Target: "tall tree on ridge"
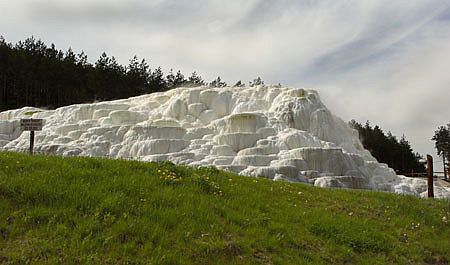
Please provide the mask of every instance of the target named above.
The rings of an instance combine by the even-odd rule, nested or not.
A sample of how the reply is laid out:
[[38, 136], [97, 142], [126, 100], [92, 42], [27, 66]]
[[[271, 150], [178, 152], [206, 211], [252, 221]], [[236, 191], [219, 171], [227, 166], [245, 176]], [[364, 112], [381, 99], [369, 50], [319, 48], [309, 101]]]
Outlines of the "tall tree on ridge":
[[160, 66], [158, 68], [151, 72], [149, 79], [149, 84], [152, 89], [152, 92], [163, 91], [167, 90], [168, 87], [167, 84], [166, 80], [164, 78], [164, 74]]
[[249, 86], [254, 87], [252, 86], [264, 85], [264, 81], [260, 78], [262, 77], [258, 77], [254, 79], [253, 82], [249, 82]]
[[174, 87], [178, 87], [182, 86], [187, 82], [184, 76], [181, 72], [182, 71], [178, 70], [175, 76], [174, 81]]
[[175, 85], [175, 75], [173, 73], [173, 69], [170, 69], [168, 75], [166, 76], [166, 80], [167, 88], [169, 88], [169, 89], [174, 87]]
[[147, 84], [149, 77], [149, 67], [144, 58], [140, 61], [135, 55], [129, 62], [126, 73], [128, 80], [129, 85], [133, 91], [132, 95], [140, 94], [146, 92], [147, 88]]
[[434, 136], [433, 134], [432, 140], [435, 141], [435, 147], [437, 150], [437, 154], [441, 157], [443, 161], [444, 171], [444, 176], [447, 180], [447, 174], [449, 170], [450, 148], [450, 123], [446, 125], [448, 126], [441, 126], [436, 130]]
[[221, 87], [225, 87], [227, 86], [226, 82], [223, 82], [220, 77], [221, 76], [219, 76], [208, 85], [211, 87], [216, 87], [220, 88]]
[[193, 87], [195, 87], [205, 85], [205, 83], [203, 79], [194, 71], [188, 79], [188, 83], [187, 81], [188, 86]]

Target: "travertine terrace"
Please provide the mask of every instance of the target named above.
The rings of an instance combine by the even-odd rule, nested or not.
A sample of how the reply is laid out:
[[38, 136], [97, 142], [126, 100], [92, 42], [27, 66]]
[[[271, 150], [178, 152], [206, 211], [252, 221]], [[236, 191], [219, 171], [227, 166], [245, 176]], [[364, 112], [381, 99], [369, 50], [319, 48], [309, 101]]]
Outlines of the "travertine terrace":
[[[249, 176], [309, 183], [321, 187], [337, 187], [381, 190], [425, 196], [427, 184], [422, 180], [397, 176], [393, 170], [375, 160], [359, 141], [356, 131], [348, 127], [346, 123], [331, 113], [321, 101], [317, 91], [295, 88], [262, 85], [250, 87], [235, 87], [213, 88], [208, 87], [182, 88], [115, 101], [73, 105], [52, 110], [45, 110], [29, 107], [0, 113], [0, 149], [16, 151], [26, 150], [29, 143], [28, 132], [21, 132], [19, 124], [19, 118], [45, 118], [45, 125], [42, 131], [36, 133], [36, 152], [69, 156], [97, 156], [155, 161], [169, 160], [175, 163], [193, 166], [212, 166]], [[450, 190], [440, 187], [435, 187], [436, 196], [450, 197]]]

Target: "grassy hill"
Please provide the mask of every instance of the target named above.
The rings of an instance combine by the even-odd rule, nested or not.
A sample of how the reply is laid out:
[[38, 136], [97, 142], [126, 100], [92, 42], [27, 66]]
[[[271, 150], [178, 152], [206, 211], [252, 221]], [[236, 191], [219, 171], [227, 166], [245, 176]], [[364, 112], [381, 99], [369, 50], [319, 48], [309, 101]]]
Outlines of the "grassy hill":
[[192, 168], [174, 165], [168, 162], [154, 163], [74, 157], [31, 156], [14, 153], [0, 153], [0, 264], [7, 264], [80, 264], [296, 264], [448, 264], [450, 260], [450, 201], [421, 199], [386, 193], [351, 190], [321, 189], [305, 185], [244, 177], [210, 168]]

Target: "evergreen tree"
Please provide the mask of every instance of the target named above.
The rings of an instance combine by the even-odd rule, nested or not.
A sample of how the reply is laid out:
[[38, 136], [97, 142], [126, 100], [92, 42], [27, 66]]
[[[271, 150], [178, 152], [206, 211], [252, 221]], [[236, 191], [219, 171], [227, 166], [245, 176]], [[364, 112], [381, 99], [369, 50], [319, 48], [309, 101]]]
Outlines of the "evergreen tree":
[[220, 76], [219, 76], [208, 85], [211, 87], [225, 87], [228, 85], [224, 82], [222, 82]]
[[76, 56], [76, 64], [82, 66], [87, 66], [88, 64], [88, 58], [86, 54], [85, 54], [83, 50], [81, 53]]
[[77, 61], [76, 55], [70, 47], [66, 52], [64, 57], [64, 61], [69, 63], [70, 64], [76, 64], [76, 59]]
[[435, 141], [435, 147], [437, 150], [437, 154], [442, 158], [444, 167], [444, 174], [445, 178], [447, 178], [447, 174], [449, 170], [450, 150], [450, 123], [446, 126], [441, 126], [436, 130], [434, 135], [432, 138], [433, 141]]
[[377, 125], [372, 127], [368, 121], [363, 126], [354, 120], [349, 122], [350, 126], [358, 131], [360, 139], [365, 149], [369, 150], [374, 157], [380, 162], [387, 164], [397, 172], [402, 174], [417, 173], [424, 173], [425, 171], [423, 164], [419, 163], [421, 156], [416, 153], [414, 153], [409, 143], [404, 135], [401, 137], [400, 141], [390, 132], [385, 134], [381, 128]]
[[249, 83], [250, 87], [261, 85], [264, 85], [264, 81], [259, 77], [258, 77], [254, 79], [252, 83], [251, 80]]
[[194, 71], [188, 79], [187, 84], [187, 86], [192, 87], [196, 87], [200, 86], [205, 85], [205, 83], [203, 79]]
[[126, 73], [128, 84], [133, 92], [133, 95], [144, 93], [149, 89], [147, 84], [149, 77], [149, 67], [145, 60], [146, 59], [139, 60], [137, 56], [135, 56], [131, 59], [130, 59], [128, 67], [126, 69]]
[[164, 74], [160, 66], [157, 69], [150, 73], [149, 84], [153, 91], [163, 91], [167, 90], [168, 87], [165, 79], [164, 78]]
[[0, 110], [8, 109], [9, 105], [6, 99], [8, 98], [7, 89], [7, 81], [8, 83], [7, 74], [7, 70], [6, 70], [9, 64], [9, 55], [11, 54], [10, 49], [3, 36], [0, 36]]
[[169, 73], [166, 77], [166, 80], [167, 88], [169, 88], [169, 89], [174, 87], [175, 85], [175, 75], [173, 73], [173, 69], [170, 69]]
[[182, 86], [187, 82], [184, 76], [181, 72], [182, 71], [178, 70], [176, 75], [174, 79], [174, 87], [180, 87]]
[[95, 63], [95, 68], [98, 69], [103, 69], [103, 70], [107, 69], [110, 63], [110, 59], [104, 51], [99, 58]]
[[233, 86], [234, 87], [243, 87], [246, 85], [244, 84], [243, 84], [241, 80], [237, 81]]
[[109, 63], [108, 68], [111, 71], [117, 74], [124, 74], [126, 71], [124, 67], [117, 62], [114, 56], [112, 56]]

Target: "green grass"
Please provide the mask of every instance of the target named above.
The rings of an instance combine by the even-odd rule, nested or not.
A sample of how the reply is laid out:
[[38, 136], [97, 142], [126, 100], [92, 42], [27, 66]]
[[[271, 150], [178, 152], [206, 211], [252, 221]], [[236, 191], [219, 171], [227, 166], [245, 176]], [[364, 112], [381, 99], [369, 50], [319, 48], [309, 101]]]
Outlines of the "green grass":
[[386, 193], [351, 190], [321, 189], [305, 185], [243, 177], [211, 168], [194, 169], [165, 162], [155, 163], [75, 157], [30, 156], [16, 153], [0, 153], [0, 264], [245, 264], [450, 264], [450, 201], [422, 199]]

